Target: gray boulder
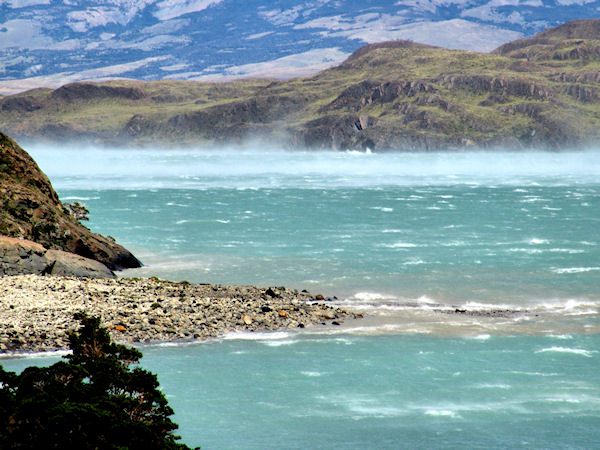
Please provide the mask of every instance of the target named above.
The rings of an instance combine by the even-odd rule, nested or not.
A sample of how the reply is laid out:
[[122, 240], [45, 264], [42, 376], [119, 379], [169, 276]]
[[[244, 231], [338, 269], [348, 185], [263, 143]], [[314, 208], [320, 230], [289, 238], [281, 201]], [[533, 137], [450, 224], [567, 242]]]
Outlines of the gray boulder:
[[71, 253], [59, 250], [50, 250], [32, 241], [0, 236], [0, 276], [26, 274], [50, 275], [84, 277], [89, 278], [115, 278], [115, 274], [100, 262]]

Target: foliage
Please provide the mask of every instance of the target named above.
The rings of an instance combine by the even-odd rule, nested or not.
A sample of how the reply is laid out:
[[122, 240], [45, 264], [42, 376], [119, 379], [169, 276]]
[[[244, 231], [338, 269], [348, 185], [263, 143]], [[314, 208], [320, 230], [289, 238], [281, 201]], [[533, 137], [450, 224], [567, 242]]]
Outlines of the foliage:
[[73, 203], [64, 203], [64, 205], [72, 216], [79, 222], [84, 221], [89, 221], [89, 210], [82, 204], [78, 200]]
[[118, 344], [112, 343], [106, 329], [101, 327], [99, 319], [81, 314], [74, 317], [82, 323], [80, 330], [69, 332], [69, 341], [72, 354], [49, 367], [28, 367], [20, 375], [4, 371], [0, 365], [0, 448], [6, 449], [11, 448], [144, 449], [187, 449], [186, 445], [176, 442], [179, 438], [172, 433], [178, 426], [169, 418], [173, 413], [164, 395], [158, 388], [158, 381], [154, 374], [135, 366], [142, 355], [138, 350]]

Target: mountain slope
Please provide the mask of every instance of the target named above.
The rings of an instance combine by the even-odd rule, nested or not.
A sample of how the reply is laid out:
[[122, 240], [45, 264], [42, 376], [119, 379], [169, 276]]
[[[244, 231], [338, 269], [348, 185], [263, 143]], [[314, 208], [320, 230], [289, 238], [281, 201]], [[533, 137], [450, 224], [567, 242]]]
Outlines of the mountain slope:
[[55, 88], [69, 82], [123, 77], [142, 80], [170, 78], [196, 80], [212, 77], [272, 76], [282, 78], [311, 74], [340, 62], [359, 46], [380, 41], [402, 39], [459, 49], [489, 51], [504, 42], [531, 35], [540, 30], [569, 20], [597, 17], [600, 0], [504, 0], [426, 0], [422, 1], [336, 0], [252, 0], [96, 0], [92, 1], [74, 0], [10, 0], [0, 2], [0, 93], [9, 94], [40, 86]]
[[452, 50], [404, 41], [394, 41], [368, 45], [356, 51], [340, 65], [312, 76], [285, 81], [269, 80], [248, 80], [229, 83], [206, 83], [175, 81], [145, 82], [121, 81], [70, 84], [55, 90], [39, 89], [4, 98], [0, 103], [0, 127], [25, 140], [83, 140], [110, 145], [215, 145], [241, 143], [251, 139], [265, 140], [272, 144], [296, 148], [329, 148], [426, 149], [476, 147], [536, 147], [556, 149], [585, 145], [595, 141], [600, 133], [600, 99], [598, 93], [600, 66], [598, 20], [565, 25], [572, 37], [586, 33], [587, 38], [565, 39], [562, 26], [531, 39], [508, 44], [489, 54]]

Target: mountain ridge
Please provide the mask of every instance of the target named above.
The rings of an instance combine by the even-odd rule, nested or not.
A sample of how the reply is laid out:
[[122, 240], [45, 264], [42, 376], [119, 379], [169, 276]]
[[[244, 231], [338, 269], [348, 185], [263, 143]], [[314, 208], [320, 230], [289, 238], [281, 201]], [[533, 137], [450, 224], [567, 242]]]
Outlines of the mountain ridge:
[[122, 78], [152, 80], [168, 78], [200, 81], [272, 75], [282, 79], [310, 75], [339, 63], [360, 45], [390, 40], [410, 40], [462, 50], [490, 51], [504, 42], [530, 36], [543, 29], [572, 19], [597, 17], [600, 0], [505, 0], [432, 0], [403, 2], [315, 0], [254, 0], [250, 2], [239, 0], [145, 0], [136, 2], [120, 0], [54, 0], [0, 1], [0, 93], [12, 94], [39, 86], [55, 88], [70, 82]]
[[[600, 20], [572, 22], [546, 31], [529, 39], [503, 45], [490, 54], [448, 49], [407, 41], [395, 41], [371, 44], [357, 50], [339, 65], [312, 76], [288, 80], [249, 79], [226, 83], [208, 83], [167, 80], [147, 82], [118, 80], [101, 83], [74, 83], [52, 90], [40, 89], [2, 98], [0, 102], [0, 127], [21, 139], [54, 141], [81, 140], [94, 144], [117, 146], [141, 145], [206, 146], [241, 144], [250, 140], [264, 141], [288, 148], [309, 148], [403, 150], [427, 150], [449, 148], [537, 148], [558, 149], [587, 146], [599, 138], [600, 122]], [[585, 34], [586, 38], [566, 39], [570, 36]]]

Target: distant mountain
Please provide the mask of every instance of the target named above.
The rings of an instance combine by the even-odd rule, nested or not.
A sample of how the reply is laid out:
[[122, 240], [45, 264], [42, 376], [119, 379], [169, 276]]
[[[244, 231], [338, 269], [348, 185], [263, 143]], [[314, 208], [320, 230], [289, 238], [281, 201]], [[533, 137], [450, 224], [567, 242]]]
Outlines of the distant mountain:
[[600, 137], [600, 20], [580, 20], [501, 46], [490, 54], [453, 50], [407, 41], [391, 41], [364, 46], [356, 51], [341, 64], [311, 76], [289, 80], [252, 79], [223, 83], [167, 80], [147, 82], [124, 80], [99, 83], [84, 82], [68, 84], [57, 89], [36, 89], [0, 99], [0, 128], [25, 141], [43, 140], [63, 143], [68, 140], [118, 146], [142, 145], [203, 146], [244, 143], [253, 139], [289, 148], [375, 149], [382, 150], [423, 150], [476, 147], [481, 148], [528, 148], [565, 149], [596, 143]]
[[283, 78], [311, 74], [340, 62], [363, 44], [400, 39], [457, 49], [489, 51], [505, 42], [532, 35], [542, 29], [575, 19], [593, 18], [599, 15], [600, 1], [580, 0], [406, 0], [393, 1], [358, 0], [137, 0], [0, 0], [0, 94], [13, 93], [38, 86], [57, 87], [68, 82], [123, 77], [141, 80], [170, 79], [203, 80], [223, 76], [233, 78], [252, 76]]

